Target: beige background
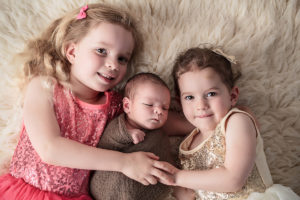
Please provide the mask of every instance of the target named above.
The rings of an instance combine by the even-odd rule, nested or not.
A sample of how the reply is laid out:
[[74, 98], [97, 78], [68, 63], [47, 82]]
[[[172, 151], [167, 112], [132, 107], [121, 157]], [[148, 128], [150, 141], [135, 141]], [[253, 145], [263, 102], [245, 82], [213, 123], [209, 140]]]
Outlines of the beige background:
[[[139, 21], [139, 27], [144, 36], [145, 48], [135, 65], [135, 72], [146, 71], [157, 73], [171, 86], [173, 85], [170, 75], [173, 62], [179, 51], [205, 43], [222, 46], [225, 52], [236, 57], [239, 62], [243, 76], [238, 83], [241, 91], [240, 103], [250, 108], [260, 122], [260, 128], [265, 144], [265, 149], [274, 182], [289, 186], [300, 195], [300, 65], [300, 20], [299, 1], [293, 0], [255, 0], [233, 1], [215, 0], [211, 1], [203, 0], [113, 0], [108, 2], [123, 7], [134, 15]], [[44, 1], [40, 0], [31, 1], [25, 0], [1, 0], [0, 19], [0, 136], [0, 174], [7, 172], [9, 161], [15, 147], [22, 118], [21, 111], [21, 96], [16, 86], [15, 78], [18, 74], [18, 66], [9, 65], [9, 62], [14, 54], [22, 50], [26, 41], [40, 33], [51, 21], [59, 17], [68, 10], [84, 5], [87, 1], [81, 0], [65, 0], [61, 1], [51, 0]]]

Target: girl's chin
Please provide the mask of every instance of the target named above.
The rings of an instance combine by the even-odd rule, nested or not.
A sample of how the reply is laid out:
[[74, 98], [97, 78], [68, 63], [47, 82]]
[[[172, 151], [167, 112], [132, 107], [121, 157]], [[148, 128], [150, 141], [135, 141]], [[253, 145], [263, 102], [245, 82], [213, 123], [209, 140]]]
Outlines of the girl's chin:
[[203, 124], [204, 123], [200, 124], [194, 124], [194, 126], [198, 128], [200, 130], [207, 132], [207, 131], [211, 131], [215, 130], [215, 129], [217, 125], [218, 124], [207, 124], [209, 123]]

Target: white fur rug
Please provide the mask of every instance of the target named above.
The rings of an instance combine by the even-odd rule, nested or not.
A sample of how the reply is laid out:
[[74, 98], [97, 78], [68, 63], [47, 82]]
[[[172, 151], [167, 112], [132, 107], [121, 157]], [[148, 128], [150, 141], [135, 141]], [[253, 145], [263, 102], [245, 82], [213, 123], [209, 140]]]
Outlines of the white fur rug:
[[[128, 10], [139, 20], [145, 43], [145, 48], [136, 66], [136, 71], [149, 71], [157, 73], [171, 86], [173, 85], [170, 75], [173, 62], [178, 52], [203, 43], [209, 43], [224, 47], [225, 52], [235, 55], [241, 66], [241, 70], [243, 75], [238, 83], [241, 91], [240, 103], [250, 108], [260, 122], [260, 127], [265, 143], [265, 149], [274, 182], [289, 186], [300, 195], [300, 65], [300, 2], [295, 0], [284, 1], [256, 0], [247, 1], [223, 0], [208, 1], [204, 0], [143, 0], [112, 0], [107, 2], [121, 6]], [[59, 17], [66, 11], [85, 4], [86, 0], [65, 0], [61, 1], [51, 0], [46, 1], [40, 0], [31, 1], [25, 0], [1, 0], [0, 16], [0, 111], [0, 174], [7, 172], [9, 161], [16, 145], [21, 119], [21, 95], [17, 88], [15, 79], [17, 75], [18, 67], [10, 65], [9, 62], [14, 54], [23, 50], [25, 41], [37, 35], [53, 20]]]

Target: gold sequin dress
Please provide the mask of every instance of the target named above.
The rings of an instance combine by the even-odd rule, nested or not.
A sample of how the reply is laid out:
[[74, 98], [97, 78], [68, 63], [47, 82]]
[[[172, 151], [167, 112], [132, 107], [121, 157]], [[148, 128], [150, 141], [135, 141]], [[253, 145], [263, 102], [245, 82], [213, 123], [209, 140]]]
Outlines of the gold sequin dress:
[[249, 114], [236, 108], [234, 108], [227, 114], [217, 126], [212, 135], [193, 149], [189, 150], [189, 147], [195, 135], [199, 134], [197, 128], [185, 139], [182, 142], [179, 147], [179, 156], [182, 168], [188, 170], [206, 170], [223, 166], [225, 159], [226, 146], [225, 139], [225, 125], [230, 116], [235, 113], [244, 113], [250, 117], [255, 125], [257, 133], [257, 140], [255, 164], [245, 184], [240, 191], [224, 193], [199, 190], [195, 191], [197, 200], [222, 200], [261, 199], [276, 199], [299, 200], [300, 198], [289, 188], [277, 184], [273, 185], [272, 178], [268, 167], [263, 149], [263, 142], [254, 120]]

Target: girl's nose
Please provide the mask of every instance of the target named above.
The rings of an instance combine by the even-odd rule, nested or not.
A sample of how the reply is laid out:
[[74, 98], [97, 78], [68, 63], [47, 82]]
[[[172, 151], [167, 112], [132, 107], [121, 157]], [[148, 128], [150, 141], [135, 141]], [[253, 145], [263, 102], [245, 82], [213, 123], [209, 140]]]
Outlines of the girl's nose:
[[106, 63], [106, 67], [107, 67], [111, 70], [118, 70], [118, 62], [113, 59], [107, 59]]
[[205, 110], [209, 107], [208, 106], [206, 99], [202, 98], [197, 101], [197, 105], [196, 105], [198, 110]]

